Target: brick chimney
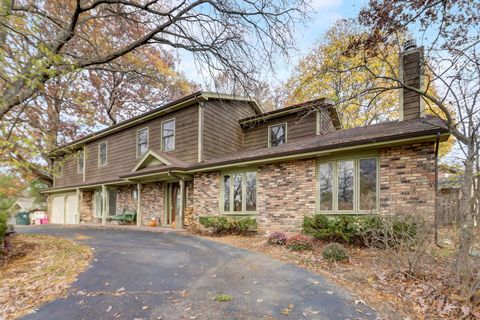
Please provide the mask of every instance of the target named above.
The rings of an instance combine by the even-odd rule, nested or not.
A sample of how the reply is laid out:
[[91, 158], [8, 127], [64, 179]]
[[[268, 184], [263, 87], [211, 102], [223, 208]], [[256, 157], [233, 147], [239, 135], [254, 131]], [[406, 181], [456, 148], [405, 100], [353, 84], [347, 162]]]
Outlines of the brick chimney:
[[[400, 78], [407, 85], [420, 89], [424, 89], [423, 47], [416, 47], [414, 40], [409, 40], [404, 43], [403, 51], [400, 56]], [[400, 96], [400, 121], [414, 119], [424, 117], [424, 101], [419, 93], [406, 89], [401, 89]]]

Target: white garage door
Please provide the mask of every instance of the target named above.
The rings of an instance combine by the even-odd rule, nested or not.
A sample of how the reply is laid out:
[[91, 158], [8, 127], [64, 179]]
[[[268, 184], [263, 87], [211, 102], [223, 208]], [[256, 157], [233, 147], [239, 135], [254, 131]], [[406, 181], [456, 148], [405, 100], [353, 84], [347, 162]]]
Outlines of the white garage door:
[[52, 202], [51, 219], [51, 223], [55, 223], [62, 224], [64, 223], [65, 202], [65, 199], [64, 195], [55, 195], [57, 196], [53, 196]]
[[77, 198], [76, 194], [60, 194], [53, 196], [52, 202], [52, 208], [51, 223], [64, 224], [75, 224], [77, 221], [76, 212], [77, 202]]
[[72, 194], [74, 195], [67, 195], [65, 199], [65, 223], [68, 224], [76, 224], [77, 221], [76, 216], [77, 198], [76, 194]]

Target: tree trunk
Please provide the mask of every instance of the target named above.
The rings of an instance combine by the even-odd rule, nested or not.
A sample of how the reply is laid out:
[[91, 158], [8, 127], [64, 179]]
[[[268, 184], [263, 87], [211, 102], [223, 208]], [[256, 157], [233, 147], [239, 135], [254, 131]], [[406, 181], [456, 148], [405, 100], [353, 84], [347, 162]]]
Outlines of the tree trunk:
[[459, 276], [466, 276], [470, 269], [471, 258], [470, 257], [470, 251], [473, 234], [474, 224], [472, 208], [472, 185], [475, 151], [474, 144], [472, 143], [467, 146], [467, 156], [464, 165], [464, 173], [462, 181], [461, 192], [462, 192], [460, 202], [459, 211], [459, 237], [456, 264], [456, 271]]

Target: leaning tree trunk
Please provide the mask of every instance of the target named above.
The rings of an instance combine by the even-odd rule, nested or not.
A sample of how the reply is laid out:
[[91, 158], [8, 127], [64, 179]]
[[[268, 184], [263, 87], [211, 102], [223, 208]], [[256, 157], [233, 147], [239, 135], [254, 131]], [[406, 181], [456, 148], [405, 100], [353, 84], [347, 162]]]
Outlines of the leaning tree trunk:
[[470, 257], [470, 250], [473, 236], [474, 226], [474, 222], [472, 208], [472, 185], [475, 151], [474, 144], [468, 144], [467, 156], [464, 165], [464, 172], [461, 189], [461, 196], [458, 215], [459, 219], [459, 237], [456, 264], [456, 271], [459, 276], [466, 276], [470, 269], [471, 258]]

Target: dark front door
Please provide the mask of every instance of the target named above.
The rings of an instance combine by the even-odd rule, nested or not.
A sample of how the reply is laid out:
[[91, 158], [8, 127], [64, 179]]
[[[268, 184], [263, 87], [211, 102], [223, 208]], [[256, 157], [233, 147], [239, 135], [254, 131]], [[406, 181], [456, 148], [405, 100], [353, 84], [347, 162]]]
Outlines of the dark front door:
[[179, 209], [180, 209], [179, 205], [180, 199], [179, 185], [178, 181], [173, 183], [169, 183], [167, 188], [167, 211], [166, 224], [169, 225], [175, 224], [176, 217], [179, 213]]

